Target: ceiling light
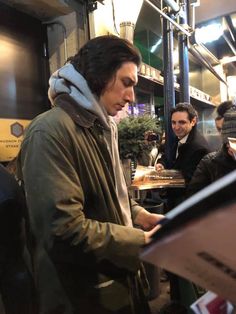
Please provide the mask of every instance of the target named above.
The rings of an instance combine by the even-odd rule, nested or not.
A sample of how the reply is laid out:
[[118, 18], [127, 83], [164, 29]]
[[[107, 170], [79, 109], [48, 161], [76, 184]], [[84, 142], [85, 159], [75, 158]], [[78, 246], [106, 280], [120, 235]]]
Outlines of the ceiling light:
[[116, 22], [120, 27], [120, 37], [125, 38], [131, 41], [132, 43], [133, 39], [133, 36], [134, 28], [138, 18], [141, 8], [143, 4], [143, 0], [114, 0], [115, 18]]
[[227, 56], [224, 57], [220, 60], [221, 64], [227, 64], [232, 62], [236, 62], [236, 56], [231, 57]]
[[218, 23], [213, 23], [215, 24], [209, 24], [209, 25], [198, 28], [196, 28], [195, 33], [195, 37], [197, 42], [203, 43], [203, 44], [215, 41], [219, 39], [223, 34], [223, 30], [222, 25]]
[[158, 46], [162, 43], [162, 39], [160, 38], [156, 43], [156, 44], [152, 46], [150, 50], [152, 54], [153, 53], [154, 53]]

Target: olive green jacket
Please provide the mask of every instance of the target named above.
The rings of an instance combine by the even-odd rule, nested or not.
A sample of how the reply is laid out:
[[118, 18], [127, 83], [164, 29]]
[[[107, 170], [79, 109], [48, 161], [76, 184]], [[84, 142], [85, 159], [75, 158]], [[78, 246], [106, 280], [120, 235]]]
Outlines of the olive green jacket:
[[[124, 226], [122, 214], [116, 192], [114, 174], [110, 154], [104, 141], [103, 128], [98, 122], [95, 116], [87, 111], [75, 105], [73, 100], [66, 93], [58, 96], [55, 102], [56, 107], [38, 116], [27, 129], [18, 159], [18, 173], [24, 184], [33, 238], [32, 251], [35, 278], [40, 294], [40, 313], [52, 313], [59, 308], [64, 310], [55, 313], [89, 313], [89, 306], [96, 307], [99, 313], [119, 313], [119, 310], [127, 305], [129, 309], [126, 313], [138, 313], [134, 308], [130, 290], [135, 290], [132, 284], [136, 285], [137, 272], [140, 267], [139, 254], [140, 247], [144, 244], [144, 231], [135, 228]], [[136, 203], [132, 203], [131, 213], [134, 218], [140, 208]]]

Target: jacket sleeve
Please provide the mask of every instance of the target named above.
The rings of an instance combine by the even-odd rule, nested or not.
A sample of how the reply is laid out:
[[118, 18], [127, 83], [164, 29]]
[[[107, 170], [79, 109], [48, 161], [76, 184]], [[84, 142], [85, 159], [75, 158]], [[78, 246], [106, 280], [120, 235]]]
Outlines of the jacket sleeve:
[[[94, 255], [96, 262], [107, 260], [117, 266], [131, 271], [135, 271], [140, 267], [139, 254], [140, 247], [144, 244], [144, 232], [141, 230], [108, 222], [103, 222], [85, 217], [84, 210], [84, 204], [86, 196], [83, 191], [78, 173], [71, 153], [66, 145], [55, 136], [46, 133], [42, 131], [38, 131], [32, 133], [22, 144], [21, 152], [19, 156], [21, 163], [22, 174], [24, 182], [27, 202], [33, 231], [37, 239], [41, 243], [49, 250], [53, 247], [55, 238], [59, 237], [61, 241], [69, 242], [71, 247], [84, 255]], [[96, 212], [96, 204], [94, 204], [94, 209]]]
[[209, 157], [209, 155], [206, 155], [200, 162], [197, 167], [189, 184], [186, 192], [187, 196], [188, 197], [189, 197], [196, 193], [211, 183], [210, 167], [210, 163], [211, 161]]
[[167, 162], [165, 153], [164, 153], [162, 154], [160, 159], [158, 159], [156, 163], [158, 164], [158, 163], [162, 164], [165, 169], [167, 166]]
[[187, 162], [185, 166], [182, 171], [184, 177], [187, 184], [189, 184], [190, 181], [199, 163], [204, 156], [209, 152], [207, 148], [202, 147], [197, 150], [193, 151], [193, 152], [190, 157], [190, 162]]
[[131, 198], [130, 197], [131, 208], [132, 220], [134, 221], [139, 212], [144, 208], [141, 206], [135, 201]]

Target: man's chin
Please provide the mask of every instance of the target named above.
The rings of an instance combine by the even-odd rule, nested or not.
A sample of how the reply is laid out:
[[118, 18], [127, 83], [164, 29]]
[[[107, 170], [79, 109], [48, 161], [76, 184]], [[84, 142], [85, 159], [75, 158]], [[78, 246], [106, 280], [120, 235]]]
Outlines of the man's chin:
[[117, 115], [121, 110], [116, 110], [108, 112], [108, 115], [113, 117]]
[[117, 111], [113, 111], [108, 114], [113, 117], [114, 117], [121, 111], [119, 110], [115, 110]]
[[108, 115], [113, 117], [117, 115], [119, 111], [115, 111], [117, 112], [109, 112]]

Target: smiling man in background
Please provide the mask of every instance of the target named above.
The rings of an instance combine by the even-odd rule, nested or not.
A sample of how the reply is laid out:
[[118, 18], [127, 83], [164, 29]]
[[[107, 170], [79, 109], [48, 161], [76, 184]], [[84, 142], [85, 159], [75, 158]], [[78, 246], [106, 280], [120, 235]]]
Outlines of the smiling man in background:
[[[185, 103], [178, 103], [171, 111], [171, 123], [173, 132], [176, 136], [175, 143], [173, 147], [173, 159], [171, 167], [173, 169], [180, 170], [184, 176], [186, 184], [188, 184], [195, 170], [197, 165], [204, 155], [206, 155], [209, 151], [208, 143], [205, 138], [201, 135], [197, 129], [197, 120], [198, 116], [196, 111], [191, 104]], [[156, 165], [156, 170], [166, 169], [166, 158], [164, 153], [161, 158]]]
[[[196, 111], [190, 103], [178, 103], [171, 111], [171, 123], [173, 131], [176, 137], [172, 152], [173, 160], [170, 168], [181, 171], [187, 187], [197, 166], [200, 161], [209, 151], [208, 144], [204, 137], [197, 131], [197, 120], [198, 116]], [[168, 272], [168, 276], [170, 280], [170, 292], [172, 301], [177, 302], [176, 306], [180, 304], [185, 306], [187, 308], [195, 301], [197, 297], [194, 289], [191, 283], [182, 278]], [[171, 210], [185, 199], [186, 188], [172, 188], [167, 190], [167, 211]], [[156, 165], [156, 170], [159, 171], [165, 168], [167, 163], [165, 155], [164, 153]], [[170, 306], [170, 311], [174, 312]]]

